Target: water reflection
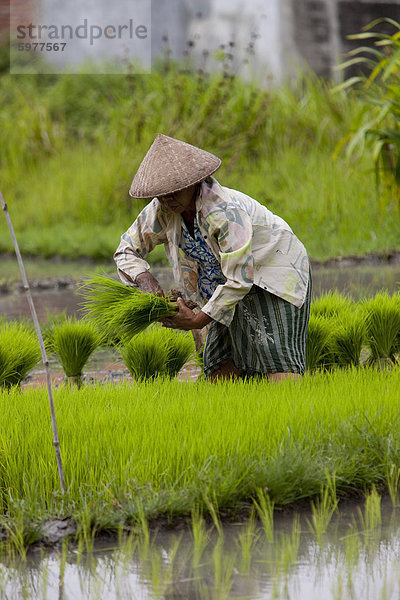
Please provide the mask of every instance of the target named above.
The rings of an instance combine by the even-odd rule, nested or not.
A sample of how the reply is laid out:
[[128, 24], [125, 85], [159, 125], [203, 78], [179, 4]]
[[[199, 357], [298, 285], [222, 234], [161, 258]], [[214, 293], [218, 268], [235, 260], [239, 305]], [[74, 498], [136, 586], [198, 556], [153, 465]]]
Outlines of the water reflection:
[[49, 554], [39, 550], [29, 556], [26, 564], [0, 565], [0, 597], [14, 599], [24, 598], [63, 599], [177, 599], [249, 599], [341, 600], [345, 599], [388, 600], [399, 598], [400, 512], [392, 509], [388, 500], [382, 505], [382, 519], [378, 518], [366, 528], [366, 515], [352, 507], [335, 516], [326, 533], [319, 537], [318, 542], [310, 524], [310, 515], [276, 517], [273, 541], [268, 541], [260, 524], [253, 521], [244, 524], [225, 526], [219, 535], [211, 525], [202, 525], [203, 534], [187, 530], [176, 532], [159, 532], [149, 537], [126, 536], [114, 549], [110, 541], [103, 540], [92, 553], [82, 553], [65, 547]]
[[319, 267], [313, 269], [313, 291], [314, 295], [319, 295], [324, 292], [337, 289], [340, 292], [348, 294], [357, 300], [363, 297], [375, 295], [379, 291], [384, 289], [391, 293], [398, 291], [400, 284], [400, 265], [387, 265], [369, 266], [359, 265], [350, 267]]

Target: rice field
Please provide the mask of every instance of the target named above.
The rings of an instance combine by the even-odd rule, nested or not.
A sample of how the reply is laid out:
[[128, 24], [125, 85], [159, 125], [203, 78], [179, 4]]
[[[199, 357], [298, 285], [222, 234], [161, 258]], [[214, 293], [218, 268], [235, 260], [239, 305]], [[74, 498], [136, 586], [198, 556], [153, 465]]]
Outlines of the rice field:
[[244, 506], [267, 503], [282, 506], [316, 499], [324, 486], [331, 485], [336, 498], [357, 496], [374, 486], [389, 489], [395, 498], [399, 491], [400, 439], [400, 368], [387, 371], [351, 369], [305, 376], [302, 381], [272, 385], [266, 380], [212, 384], [202, 381], [190, 384], [166, 379], [115, 386], [93, 386], [80, 389], [61, 388], [55, 391], [56, 412], [67, 487], [64, 497], [59, 491], [58, 476], [53, 447], [46, 389], [27, 390], [23, 394], [16, 388], [0, 392], [0, 504], [1, 524], [17, 532], [22, 543], [28, 545], [38, 538], [38, 523], [46, 518], [70, 516], [78, 523], [78, 531], [89, 533], [123, 528], [160, 518], [171, 519], [198, 510], [214, 515], [223, 514], [240, 515]]

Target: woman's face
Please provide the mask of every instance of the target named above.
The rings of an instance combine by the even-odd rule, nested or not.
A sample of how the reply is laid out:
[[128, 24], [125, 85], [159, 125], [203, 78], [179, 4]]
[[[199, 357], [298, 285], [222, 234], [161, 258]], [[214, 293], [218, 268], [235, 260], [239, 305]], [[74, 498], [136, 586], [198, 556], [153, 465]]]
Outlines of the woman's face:
[[186, 211], [195, 209], [195, 205], [196, 191], [197, 186], [193, 185], [183, 190], [176, 192], [171, 193], [163, 196], [158, 196], [158, 199], [162, 206], [173, 213], [180, 214]]

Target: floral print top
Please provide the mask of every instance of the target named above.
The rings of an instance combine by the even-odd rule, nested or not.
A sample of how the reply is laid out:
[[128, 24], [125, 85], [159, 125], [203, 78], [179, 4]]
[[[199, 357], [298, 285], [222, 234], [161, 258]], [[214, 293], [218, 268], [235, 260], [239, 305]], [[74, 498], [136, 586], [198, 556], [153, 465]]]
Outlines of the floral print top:
[[253, 283], [299, 307], [304, 304], [309, 278], [309, 262], [306, 250], [285, 221], [255, 200], [241, 192], [222, 186], [212, 176], [200, 183], [196, 203], [196, 220], [202, 236], [217, 261], [226, 280], [223, 284], [219, 284], [206, 302], [199, 292], [199, 274], [197, 261], [187, 254], [182, 247], [182, 216], [169, 211], [155, 198], [143, 209], [129, 229], [122, 235], [120, 244], [114, 255], [120, 279], [129, 285], [133, 285], [138, 274], [151, 269], [145, 258], [157, 244], [164, 244], [167, 257], [172, 268], [176, 286], [189, 298], [202, 306], [202, 310], [212, 318], [228, 326], [232, 320], [236, 305], [250, 290]]
[[184, 251], [186, 255], [192, 258], [197, 262], [198, 284], [198, 290], [203, 299], [208, 300], [212, 295], [219, 284], [225, 284], [226, 278], [222, 272], [220, 263], [215, 257], [204, 239], [198, 226], [196, 217], [194, 220], [194, 237], [192, 237], [182, 218], [182, 230], [181, 247]]

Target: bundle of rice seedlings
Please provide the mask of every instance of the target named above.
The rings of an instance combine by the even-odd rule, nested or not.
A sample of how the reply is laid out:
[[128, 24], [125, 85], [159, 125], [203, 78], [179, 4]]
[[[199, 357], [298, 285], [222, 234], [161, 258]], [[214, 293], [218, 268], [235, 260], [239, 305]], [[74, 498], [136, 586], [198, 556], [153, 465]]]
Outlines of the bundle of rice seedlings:
[[157, 325], [153, 326], [132, 338], [121, 352], [122, 357], [132, 376], [136, 379], [142, 380], [155, 378], [159, 375], [163, 375], [174, 378], [195, 351], [194, 341], [190, 332], [175, 331], [163, 328]]
[[336, 326], [334, 319], [327, 319], [319, 315], [315, 315], [311, 314], [309, 322], [306, 346], [306, 367], [308, 371], [312, 372], [318, 369], [329, 368], [333, 366], [336, 361], [331, 348], [331, 344], [333, 333]]
[[366, 325], [365, 320], [362, 315], [356, 312], [348, 312], [339, 319], [337, 326], [333, 330], [330, 345], [334, 356], [339, 365], [343, 367], [352, 366], [356, 367], [360, 365], [361, 352], [366, 338]]
[[82, 371], [87, 361], [96, 348], [101, 344], [102, 338], [95, 323], [85, 320], [78, 321], [76, 318], [67, 318], [64, 322], [55, 324], [53, 330], [53, 347], [59, 358], [65, 373], [68, 378], [79, 387], [82, 385]]
[[342, 294], [335, 290], [336, 291], [330, 291], [320, 296], [312, 301], [310, 311], [312, 315], [326, 317], [326, 318], [339, 317], [354, 307], [354, 301], [348, 296]]
[[161, 331], [164, 336], [167, 349], [167, 357], [166, 372], [168, 376], [172, 378], [176, 376], [195, 351], [195, 343], [191, 332], [179, 331], [165, 329]]
[[367, 341], [371, 355], [366, 364], [383, 368], [387, 366], [392, 367], [398, 359], [396, 356], [400, 349], [400, 303], [398, 293], [391, 296], [387, 293], [382, 292], [378, 294], [373, 298], [366, 301], [363, 306], [366, 320], [367, 336]]
[[21, 382], [32, 368], [39, 362], [41, 356], [39, 344], [34, 332], [24, 324], [15, 322], [2, 322], [0, 328], [0, 386], [7, 389], [13, 386], [19, 386]]
[[90, 317], [110, 335], [118, 334], [121, 339], [129, 339], [141, 332], [152, 323], [163, 317], [171, 316], [179, 310], [176, 302], [172, 302], [170, 299], [141, 291], [134, 287], [126, 286], [120, 282], [102, 275], [96, 275], [89, 279], [82, 287], [80, 292], [84, 298], [83, 307], [86, 315]]
[[67, 318], [66, 309], [59, 314], [54, 314], [47, 310], [46, 315], [47, 319], [45, 324], [42, 325], [41, 328], [44, 344], [47, 352], [51, 353], [55, 351], [54, 348], [54, 328], [59, 324], [63, 324]]
[[133, 378], [137, 380], [152, 379], [160, 375], [165, 375], [168, 358], [168, 354], [167, 345], [160, 343], [160, 335], [151, 329], [135, 336], [129, 341], [121, 351], [121, 355]]

